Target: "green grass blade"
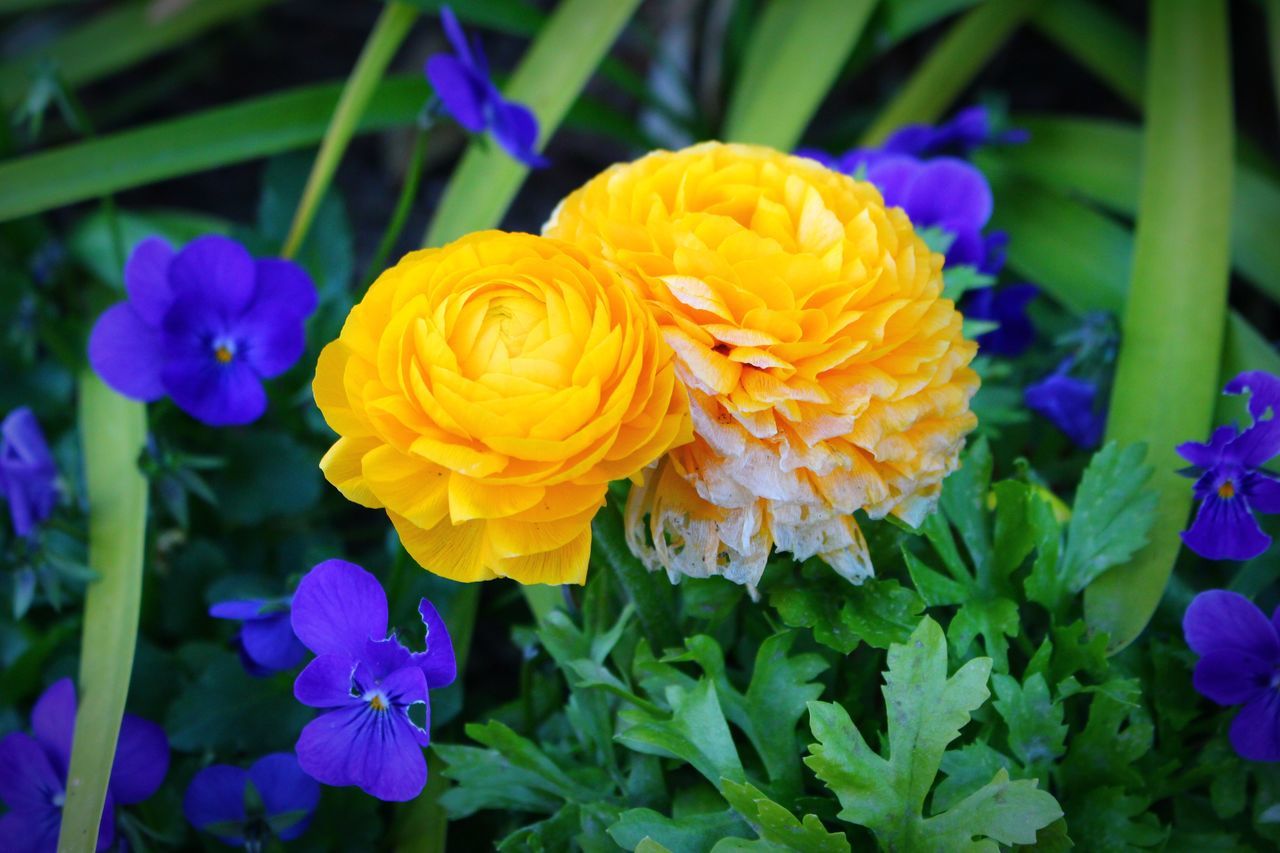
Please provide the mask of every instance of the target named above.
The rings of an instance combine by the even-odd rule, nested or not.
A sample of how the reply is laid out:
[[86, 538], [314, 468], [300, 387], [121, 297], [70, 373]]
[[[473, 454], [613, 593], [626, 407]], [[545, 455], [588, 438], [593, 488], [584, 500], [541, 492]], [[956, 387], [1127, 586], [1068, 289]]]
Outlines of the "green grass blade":
[[400, 2], [391, 2], [384, 7], [341, 94], [309, 176], [282, 250], [283, 257], [292, 257], [301, 245], [350, 141], [391, 60], [407, 35], [419, 12], [413, 7]]
[[[0, 222], [166, 179], [314, 145], [324, 134], [342, 89], [340, 84], [323, 84], [269, 95], [134, 129], [0, 163]], [[361, 133], [412, 123], [430, 90], [420, 73], [388, 77], [378, 88], [356, 126]]]
[[[540, 126], [540, 144], [544, 144], [557, 127], [635, 9], [640, 0], [563, 0], [540, 32], [506, 87], [505, 96], [528, 106], [537, 114]], [[510, 158], [500, 147], [483, 139], [472, 142], [451, 178], [424, 238], [425, 245], [440, 245], [472, 231], [498, 225], [527, 174], [528, 168]]]
[[1160, 501], [1150, 543], [1128, 564], [1104, 573], [1085, 592], [1085, 615], [1092, 628], [1108, 633], [1113, 651], [1126, 647], [1143, 630], [1159, 601], [1181, 547], [1179, 532], [1185, 527], [1191, 503], [1190, 483], [1176, 473], [1182, 464], [1174, 449], [1179, 442], [1207, 437], [1218, 393], [1229, 271], [1233, 139], [1227, 14], [1224, 0], [1204, 0], [1194, 3], [1152, 3], [1151, 43], [1145, 109], [1144, 170], [1137, 222], [1134, 258], [1106, 437], [1124, 443], [1147, 442], [1149, 463], [1156, 469], [1151, 481]]
[[1040, 5], [1040, 0], [988, 0], [964, 15], [934, 48], [864, 135], [861, 146], [877, 146], [893, 131], [907, 124], [937, 122], [978, 73], [1014, 32]]
[[148, 489], [137, 462], [146, 441], [146, 406], [128, 400], [111, 391], [89, 370], [80, 379], [79, 431], [82, 439], [89, 508], [89, 563], [102, 577], [89, 586], [85, 601], [78, 691], [79, 700], [58, 849], [63, 852], [94, 850], [132, 670], [141, 599]]
[[34, 67], [46, 60], [56, 63], [64, 81], [74, 88], [94, 81], [149, 57], [179, 45], [212, 28], [257, 10], [276, 0], [198, 0], [180, 5], [167, 14], [156, 14], [157, 5], [147, 2], [131, 2], [106, 11], [56, 39], [6, 63], [0, 69], [0, 102], [11, 104], [19, 99], [29, 84], [29, 77]]
[[855, 47], [876, 4], [876, 0], [776, 0], [768, 5], [753, 29], [742, 61], [742, 72], [732, 93], [723, 130], [724, 139], [768, 145], [781, 150], [793, 149]]
[[1143, 100], [1146, 54], [1142, 39], [1130, 28], [1106, 9], [1088, 0], [1055, 0], [1045, 4], [1032, 20], [1034, 27], [1104, 82], [1126, 101], [1140, 108]]

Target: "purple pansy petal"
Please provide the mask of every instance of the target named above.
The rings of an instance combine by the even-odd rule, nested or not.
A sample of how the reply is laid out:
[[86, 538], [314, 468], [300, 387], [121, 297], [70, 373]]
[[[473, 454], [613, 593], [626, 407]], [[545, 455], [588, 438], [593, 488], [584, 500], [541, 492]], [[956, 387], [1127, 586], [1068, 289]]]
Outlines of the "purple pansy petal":
[[472, 47], [456, 15], [448, 5], [443, 5], [439, 12], [442, 27], [451, 46], [462, 62], [475, 66], [476, 58], [472, 53]]
[[830, 169], [839, 169], [839, 158], [819, 149], [802, 147], [797, 149], [793, 152], [794, 156], [813, 160]]
[[388, 617], [386, 596], [375, 577], [357, 565], [332, 558], [317, 565], [300, 582], [294, 596], [291, 612], [292, 627], [299, 639], [315, 654], [340, 653], [358, 659], [364, 655], [367, 640], [386, 638]]
[[1271, 762], [1280, 760], [1280, 691], [1272, 689], [1265, 691], [1244, 705], [1233, 720], [1229, 733], [1230, 740], [1237, 753], [1247, 760]]
[[275, 258], [255, 260], [255, 295], [246, 312], [246, 317], [256, 314], [282, 319], [286, 317], [303, 319], [311, 315], [316, 309], [318, 300], [316, 289], [310, 277], [303, 267], [292, 261]]
[[977, 340], [982, 352], [1007, 357], [1015, 357], [1031, 346], [1035, 339], [1035, 329], [1026, 313], [1027, 306], [1039, 293], [1038, 287], [1028, 284], [1017, 284], [1002, 288], [988, 287], [972, 291], [965, 296], [965, 316], [998, 322], [999, 328], [978, 336]]
[[411, 653], [393, 636], [386, 640], [367, 640], [356, 676], [357, 683], [366, 690], [374, 682], [385, 678], [395, 671], [412, 664]]
[[[867, 163], [866, 179], [879, 189], [886, 205], [903, 207], [909, 192], [921, 168], [920, 162], [911, 157], [903, 156], [878, 157], [872, 162]], [[918, 222], [910, 210], [906, 210], [914, 225], [924, 226], [931, 223]]]
[[471, 68], [455, 57], [445, 54], [439, 54], [429, 58], [425, 66], [425, 72], [444, 108], [462, 127], [471, 132], [480, 132], [486, 127], [485, 108], [488, 95], [488, 85], [486, 81], [477, 78]]
[[936, 136], [936, 131], [931, 126], [920, 124], [914, 124], [902, 127], [887, 137], [881, 147], [883, 151], [914, 156], [922, 154], [931, 146]]
[[319, 801], [320, 791], [319, 785], [302, 771], [295, 756], [290, 753], [274, 753], [263, 757], [253, 764], [247, 773], [258, 792], [269, 818], [293, 812], [303, 812], [294, 823], [281, 826], [273, 823], [273, 828], [280, 839], [287, 841], [297, 838], [304, 832]]
[[903, 207], [907, 210], [913, 222], [938, 223], [946, 221], [966, 223], [970, 227], [980, 230], [990, 218], [993, 207], [993, 197], [986, 179], [977, 168], [964, 161], [953, 158], [941, 158], [925, 163], [911, 184]]
[[299, 764], [306, 773], [322, 783], [336, 786], [356, 785], [369, 794], [385, 801], [405, 801], [417, 796], [425, 785], [426, 777], [425, 757], [413, 733], [414, 728], [403, 713], [391, 710], [379, 712], [362, 705], [329, 712], [312, 721], [303, 730], [296, 747]]
[[159, 325], [173, 298], [168, 277], [170, 264], [175, 255], [173, 248], [163, 239], [156, 237], [147, 237], [134, 248], [127, 261], [124, 270], [124, 281], [130, 303], [146, 324], [153, 326]]
[[53, 458], [37, 418], [29, 407], [23, 406], [12, 410], [0, 423], [0, 441], [3, 447], [1, 463], [7, 467], [17, 464], [30, 471], [41, 471], [51, 474], [56, 473]]
[[395, 671], [380, 680], [374, 688], [385, 694], [394, 706], [400, 707], [427, 701], [428, 687], [425, 675], [420, 668], [410, 665]]
[[420, 601], [419, 613], [426, 627], [426, 651], [412, 655], [413, 663], [421, 668], [431, 689], [446, 687], [456, 679], [456, 659], [449, 632], [443, 620], [432, 603], [425, 598]]
[[[1007, 256], [1008, 236], [1006, 232], [998, 230], [990, 233], [984, 237], [983, 258], [978, 270], [987, 275], [996, 276], [1003, 269]], [[1027, 287], [1033, 287], [1033, 285], [1020, 285]]]
[[1254, 511], [1271, 514], [1280, 512], [1280, 482], [1272, 475], [1263, 471], [1252, 472], [1247, 479], [1245, 490], [1245, 496]]
[[1065, 362], [1054, 373], [1042, 380], [1027, 387], [1024, 392], [1024, 401], [1027, 406], [1050, 421], [1077, 445], [1083, 448], [1092, 448], [1100, 444], [1105, 426], [1105, 415], [1097, 409], [1097, 388], [1092, 383], [1066, 375], [1065, 371], [1069, 366], [1069, 362]]
[[[183, 810], [188, 822], [201, 830], [216, 824], [224, 825], [223, 829], [230, 826], [242, 827], [246, 819], [245, 806], [245, 788], [249, 773], [240, 768], [224, 765], [213, 765], [198, 772], [189, 785], [184, 797]], [[239, 845], [244, 841], [243, 834], [231, 835], [217, 834], [216, 837], [228, 844]]]
[[1263, 533], [1256, 520], [1249, 511], [1246, 501], [1239, 497], [1224, 498], [1211, 494], [1201, 502], [1191, 527], [1181, 533], [1183, 541], [1191, 550], [1208, 559], [1219, 560], [1249, 560], [1263, 553], [1271, 543], [1271, 537]]
[[1185, 442], [1176, 446], [1176, 451], [1185, 459], [1193, 465], [1203, 468], [1208, 468], [1218, 463], [1221, 459], [1225, 449], [1238, 435], [1238, 429], [1231, 425], [1223, 425], [1214, 430], [1209, 443], [1191, 442]]
[[109, 308], [97, 319], [91, 334], [88, 347], [89, 362], [100, 378], [115, 391], [134, 400], [151, 402], [165, 395], [160, 371], [164, 361], [161, 334], [146, 323], [129, 303], [123, 302]]
[[1280, 663], [1280, 640], [1275, 629], [1259, 608], [1243, 595], [1227, 590], [1210, 590], [1198, 594], [1188, 607], [1183, 620], [1183, 629], [1188, 646], [1199, 655], [1206, 655], [1212, 652], [1222, 652]]
[[962, 221], [949, 222], [944, 220], [935, 226], [953, 235], [953, 241], [945, 253], [947, 267], [968, 266], [979, 269], [985, 261], [985, 242], [979, 229]]
[[165, 365], [162, 375], [165, 386], [175, 403], [189, 415], [210, 426], [227, 426], [248, 424], [258, 419], [267, 409], [267, 397], [260, 379], [243, 359], [238, 359], [226, 364], [220, 364], [212, 358], [202, 359], [187, 357], [173, 360]]
[[536, 151], [539, 132], [537, 119], [532, 110], [521, 104], [495, 97], [491, 102], [491, 131], [496, 141], [515, 159], [533, 168], [543, 168], [550, 162]]
[[57, 811], [52, 798], [64, 790], [62, 775], [53, 765], [48, 754], [35, 739], [25, 734], [14, 732], [0, 740], [0, 800], [13, 811], [24, 812], [36, 812], [46, 809]]
[[58, 773], [64, 775], [69, 764], [75, 722], [77, 703], [75, 688], [71, 679], [65, 677], [51, 684], [39, 697], [32, 710], [31, 719], [33, 732], [36, 739], [56, 760]]
[[302, 770], [317, 781], [330, 786], [343, 786], [357, 784], [348, 767], [352, 752], [355, 735], [365, 723], [365, 714], [374, 714], [365, 703], [354, 703], [348, 706], [322, 714], [304, 727], [295, 746], [295, 752]]
[[253, 600], [235, 600], [215, 603], [209, 609], [209, 615], [215, 618], [235, 620], [246, 620], [258, 617], [271, 602], [263, 599], [255, 599]]
[[241, 643], [247, 654], [257, 663], [266, 668], [277, 671], [291, 669], [303, 660], [306, 651], [293, 633], [289, 613], [284, 610], [265, 616], [246, 620], [240, 634]]
[[1196, 690], [1210, 700], [1220, 705], [1231, 706], [1245, 703], [1268, 688], [1274, 662], [1239, 653], [1234, 651], [1217, 650], [1205, 654], [1198, 662], [1194, 670], [1193, 683]]
[[10, 811], [0, 817], [0, 839], [4, 839], [5, 849], [8, 853], [55, 853], [60, 825], [61, 811], [51, 807], [46, 809], [19, 811]]
[[197, 293], [204, 305], [228, 317], [236, 317], [245, 310], [254, 296], [255, 284], [255, 266], [253, 258], [245, 248], [233, 240], [219, 235], [206, 235], [191, 241], [174, 256], [169, 266], [169, 281], [175, 297]]
[[273, 321], [264, 318], [252, 321], [244, 320], [237, 324], [236, 331], [243, 347], [242, 357], [252, 368], [257, 375], [263, 378], [273, 378], [287, 371], [297, 363], [306, 350], [305, 328], [301, 320], [286, 319]]
[[145, 801], [160, 787], [168, 770], [170, 758], [168, 741], [163, 728], [156, 723], [125, 713], [122, 721], [109, 783], [112, 794], [118, 804], [127, 805]]
[[358, 662], [348, 655], [337, 653], [320, 654], [299, 673], [294, 683], [294, 695], [299, 702], [310, 707], [323, 708], [341, 707], [360, 701], [352, 696], [352, 680]]
[[1239, 374], [1227, 383], [1223, 393], [1235, 395], [1246, 393], [1250, 393], [1249, 410], [1255, 422], [1269, 420], [1280, 414], [1280, 378], [1263, 371], [1247, 371]]

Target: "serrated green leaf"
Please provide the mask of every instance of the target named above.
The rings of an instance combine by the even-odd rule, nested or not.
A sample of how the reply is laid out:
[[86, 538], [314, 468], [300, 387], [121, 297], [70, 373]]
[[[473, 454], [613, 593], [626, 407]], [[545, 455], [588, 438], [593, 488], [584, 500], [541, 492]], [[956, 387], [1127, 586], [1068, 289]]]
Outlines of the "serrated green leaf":
[[993, 463], [989, 445], [985, 438], [979, 438], [966, 452], [961, 467], [946, 479], [942, 494], [941, 505], [946, 518], [959, 532], [981, 581], [993, 561], [991, 532], [988, 517], [988, 499]]
[[1061, 705], [1052, 701], [1047, 683], [1041, 674], [1032, 674], [1021, 685], [1011, 676], [997, 673], [992, 678], [997, 697], [992, 705], [1004, 720], [1008, 731], [1009, 748], [1027, 770], [1043, 778], [1051, 764], [1064, 753], [1068, 727], [1063, 723], [1064, 713]]
[[804, 578], [796, 578], [769, 590], [769, 600], [787, 626], [811, 628], [818, 642], [843, 654], [850, 653], [860, 641], [877, 648], [885, 648], [908, 637], [924, 607], [924, 600], [913, 590], [903, 587], [895, 580], [869, 579], [859, 586], [852, 586], [840, 579], [831, 583], [816, 583]]
[[1012, 781], [1002, 768], [991, 782], [941, 814], [924, 821], [917, 849], [928, 850], [969, 851], [973, 853], [999, 853], [999, 844], [1030, 844], [1035, 842], [1037, 830], [1061, 818], [1064, 813], [1054, 797], [1031, 780]]
[[850, 847], [844, 833], [830, 833], [815, 815], [805, 815], [801, 820], [750, 784], [724, 779], [721, 783], [721, 789], [726, 799], [747, 822], [766, 845], [761, 845], [750, 842], [720, 842], [713, 849], [713, 853], [723, 853], [734, 850], [758, 850], [763, 849], [804, 853], [848, 853]]
[[1016, 761], [993, 748], [985, 741], [977, 740], [958, 749], [948, 750], [943, 757], [940, 770], [946, 776], [936, 787], [931, 800], [931, 808], [936, 812], [944, 811], [979, 789], [995, 776], [1000, 771], [1012, 772], [1017, 770]]
[[1123, 447], [1112, 441], [1094, 456], [1084, 473], [1073, 506], [1067, 533], [1067, 543], [1058, 572], [1072, 593], [1077, 593], [1108, 569], [1126, 561], [1147, 542], [1147, 535], [1155, 521], [1156, 493], [1144, 487], [1152, 472], [1151, 466], [1142, 465], [1146, 447], [1140, 443]]
[[1086, 785], [1080, 789], [1081, 795], [1068, 803], [1067, 824], [1078, 849], [1090, 851], [1125, 851], [1155, 847], [1166, 839], [1168, 832], [1161, 825], [1157, 817], [1149, 811], [1150, 802], [1146, 797], [1126, 794], [1122, 788]]
[[1016, 636], [1021, 628], [1017, 605], [1009, 599], [998, 597], [976, 597], [964, 602], [948, 625], [947, 636], [959, 657], [966, 656], [974, 638], [980, 635], [983, 639], [984, 648], [998, 669], [1007, 669], [1008, 643], [1006, 638]]
[[639, 851], [645, 849], [642, 845], [646, 839], [671, 853], [703, 853], [719, 840], [728, 837], [750, 837], [750, 828], [733, 810], [687, 815], [675, 820], [650, 809], [632, 809], [623, 813], [618, 821], [608, 828], [608, 833], [619, 846], [625, 849]]
[[904, 546], [902, 553], [913, 584], [927, 606], [934, 607], [960, 604], [968, 598], [969, 590], [967, 586], [950, 579], [931, 568]]
[[703, 677], [691, 690], [672, 685], [666, 689], [666, 699], [673, 711], [668, 720], [642, 710], [624, 711], [619, 715], [624, 724], [614, 738], [629, 748], [639, 752], [682, 759], [690, 764], [715, 785], [721, 778], [744, 779], [743, 768], [711, 680]]
[[757, 654], [751, 681], [745, 695], [750, 738], [763, 761], [770, 780], [783, 796], [793, 797], [800, 793], [802, 785], [799, 742], [796, 728], [809, 702], [821, 695], [824, 686], [812, 680], [828, 668], [828, 663], [816, 654], [789, 655], [796, 636], [795, 632], [787, 631], [767, 638], [761, 645]]
[[1142, 693], [1141, 684], [1135, 679], [1114, 679], [1102, 689], [1096, 690], [1091, 697], [1088, 719], [1085, 728], [1072, 737], [1065, 758], [1060, 765], [1061, 781], [1069, 789], [1083, 790], [1108, 784], [1137, 788], [1144, 784], [1142, 775], [1134, 765], [1153, 746], [1154, 728], [1140, 701]]

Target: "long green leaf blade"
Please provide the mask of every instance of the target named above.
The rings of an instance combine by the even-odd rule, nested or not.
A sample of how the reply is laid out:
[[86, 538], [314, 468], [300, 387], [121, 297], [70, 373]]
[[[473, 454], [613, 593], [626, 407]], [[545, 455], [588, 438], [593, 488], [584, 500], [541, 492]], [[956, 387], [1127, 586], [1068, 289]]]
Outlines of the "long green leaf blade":
[[876, 0], [776, 0], [769, 4], [753, 29], [742, 64], [743, 69], [729, 103], [723, 134], [727, 140], [767, 145], [784, 151], [794, 147], [856, 45], [876, 4]]
[[1032, 20], [1034, 26], [1132, 105], [1142, 107], [1145, 70], [1145, 47], [1140, 37], [1106, 9], [1086, 0], [1055, 0], [1044, 5]]
[[1108, 438], [1125, 443], [1147, 441], [1159, 506], [1150, 544], [1130, 564], [1107, 571], [1085, 591], [1085, 614], [1091, 627], [1109, 634], [1112, 651], [1127, 646], [1145, 627], [1161, 596], [1181, 546], [1180, 536], [1192, 502], [1189, 483], [1178, 475], [1177, 443], [1208, 435], [1217, 395], [1229, 272], [1233, 135], [1226, 5], [1219, 0], [1194, 3], [1153, 3], [1147, 97], [1143, 181], [1138, 213], [1134, 260], [1108, 426]]
[[[563, 0], [541, 31], [507, 85], [504, 96], [530, 107], [538, 117], [541, 146], [551, 136], [635, 9], [640, 0]], [[424, 238], [425, 245], [441, 245], [469, 232], [495, 226], [502, 218], [529, 170], [486, 139], [473, 142], [452, 176]]]
[[137, 462], [146, 440], [146, 406], [127, 400], [106, 387], [96, 375], [87, 370], [80, 380], [79, 430], [82, 438], [89, 505], [89, 564], [102, 578], [89, 586], [85, 601], [79, 679], [79, 700], [58, 849], [63, 852], [94, 850], [132, 670], [141, 599], [148, 488]]

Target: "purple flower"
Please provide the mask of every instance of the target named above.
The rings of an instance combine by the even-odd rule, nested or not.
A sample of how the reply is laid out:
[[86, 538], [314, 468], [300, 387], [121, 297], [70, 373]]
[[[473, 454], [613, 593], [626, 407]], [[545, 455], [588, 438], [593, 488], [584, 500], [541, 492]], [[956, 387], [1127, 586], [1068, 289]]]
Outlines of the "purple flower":
[[[413, 654], [388, 629], [387, 597], [375, 577], [360, 567], [340, 560], [328, 560], [314, 567], [300, 582], [293, 598], [292, 626], [300, 641], [317, 655], [295, 679], [294, 695], [302, 704], [327, 710], [304, 728], [295, 748], [301, 769], [322, 783], [335, 786], [356, 785], [370, 795], [387, 801], [403, 801], [418, 796], [426, 782], [427, 771], [422, 749], [429, 744], [430, 717], [428, 691], [452, 683], [457, 671], [449, 632], [431, 602], [422, 598], [418, 610], [427, 630], [427, 651]], [[411, 705], [423, 704], [427, 721], [420, 727], [408, 716]]]
[[290, 599], [261, 599], [226, 601], [215, 604], [209, 609], [210, 617], [242, 621], [242, 625], [235, 640], [243, 665], [250, 674], [261, 677], [292, 668], [299, 664], [307, 652], [293, 633], [290, 614]]
[[[0, 838], [8, 851], [36, 853], [56, 850], [76, 713], [76, 694], [72, 681], [67, 677], [52, 684], [38, 699], [31, 714], [33, 736], [14, 732], [0, 741], [0, 800], [10, 809], [0, 820]], [[166, 736], [159, 725], [126, 713], [122, 721], [96, 848], [101, 851], [111, 846], [115, 837], [115, 807], [144, 801], [160, 787], [169, 766], [169, 748]]]
[[982, 352], [1005, 357], [1015, 357], [1026, 351], [1034, 342], [1036, 335], [1035, 329], [1027, 314], [1027, 305], [1039, 294], [1039, 289], [1033, 285], [1024, 283], [1000, 287], [985, 287], [968, 292], [964, 298], [963, 311], [966, 317], [997, 322], [999, 327], [976, 337]]
[[[294, 754], [274, 753], [262, 757], [247, 770], [229, 765], [212, 765], [201, 770], [192, 780], [184, 796], [183, 809], [187, 819], [194, 827], [208, 832], [229, 845], [262, 849], [272, 834], [285, 842], [299, 837], [308, 826], [320, 798], [320, 786], [302, 771]], [[251, 801], [260, 808], [248, 809], [245, 803], [252, 785]]]
[[1280, 379], [1260, 370], [1237, 375], [1223, 390], [1228, 394], [1250, 393], [1249, 411], [1254, 423], [1242, 431], [1232, 424], [1215, 430], [1208, 443], [1186, 442], [1176, 449], [1192, 466], [1180, 473], [1196, 478], [1193, 495], [1201, 502], [1193, 523], [1182, 535], [1184, 543], [1198, 554], [1210, 559], [1247, 560], [1262, 554], [1271, 543], [1271, 537], [1263, 532], [1254, 517], [1254, 512], [1280, 513], [1280, 480], [1260, 467], [1280, 453], [1280, 422], [1276, 417], [1280, 402]]
[[538, 126], [536, 116], [528, 107], [504, 98], [490, 79], [487, 61], [478, 38], [469, 40], [456, 17], [448, 6], [441, 6], [440, 18], [455, 54], [438, 54], [429, 58], [425, 66], [425, 73], [448, 113], [466, 130], [475, 133], [489, 131], [497, 142], [515, 159], [531, 167], [545, 167], [549, 162], [537, 152]]
[[1268, 619], [1258, 607], [1238, 593], [1222, 590], [1210, 590], [1197, 595], [1185, 612], [1183, 627], [1187, 643], [1200, 657], [1194, 671], [1193, 682], [1197, 691], [1221, 706], [1242, 706], [1231, 725], [1229, 735], [1233, 747], [1240, 756], [1252, 761], [1280, 761], [1280, 607]]
[[889, 136], [881, 147], [883, 151], [911, 155], [919, 157], [931, 156], [946, 152], [953, 152], [961, 156], [968, 156], [975, 149], [992, 144], [1016, 144], [1026, 142], [1030, 137], [1026, 130], [1013, 128], [998, 130], [995, 126], [988, 109], [982, 106], [973, 106], [960, 111], [949, 121], [937, 126], [919, 124], [905, 126]]
[[168, 394], [183, 411], [211, 426], [246, 424], [262, 416], [268, 402], [261, 380], [279, 375], [294, 365], [305, 351], [305, 320], [316, 308], [316, 291], [308, 275], [296, 263], [278, 259], [254, 259], [242, 245], [225, 237], [210, 235], [195, 239], [176, 253], [161, 238], [147, 238], [134, 249], [123, 272], [129, 299], [108, 309], [97, 321], [89, 342], [89, 359], [96, 372], [116, 391], [135, 400], [152, 401]]
[[14, 531], [20, 537], [31, 538], [52, 512], [57, 502], [57, 469], [38, 422], [29, 408], [21, 407], [9, 413], [0, 424], [0, 495], [7, 500]]
[[1024, 389], [1024, 401], [1027, 406], [1050, 421], [1079, 447], [1089, 449], [1097, 447], [1101, 442], [1106, 422], [1105, 402], [1096, 383], [1069, 375], [1074, 365], [1074, 358], [1068, 357], [1062, 361], [1053, 373]]

